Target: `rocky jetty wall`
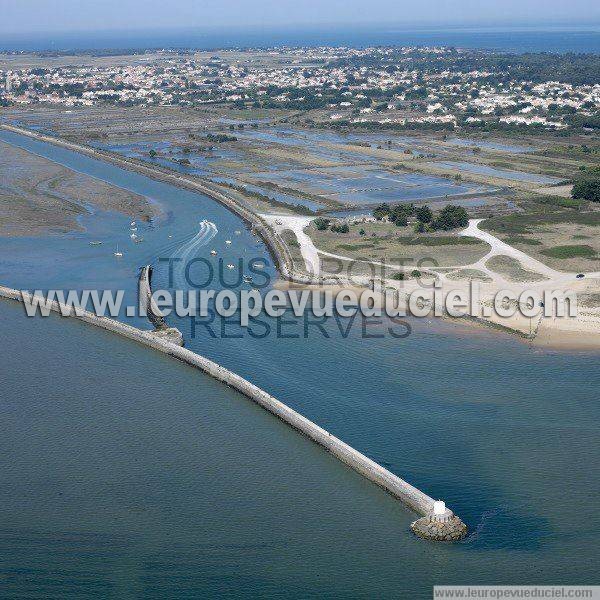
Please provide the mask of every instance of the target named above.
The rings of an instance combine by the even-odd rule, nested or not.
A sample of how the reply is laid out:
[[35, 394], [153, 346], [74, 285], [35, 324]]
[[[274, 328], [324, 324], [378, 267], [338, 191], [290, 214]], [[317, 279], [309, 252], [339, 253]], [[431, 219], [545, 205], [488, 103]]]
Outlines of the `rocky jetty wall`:
[[[74, 318], [106, 330], [111, 331], [169, 355], [204, 372], [235, 389], [268, 411], [324, 448], [342, 462], [401, 501], [411, 509], [429, 520], [435, 520], [434, 511], [435, 502], [432, 498], [353, 448], [299, 413], [240, 376], [206, 358], [178, 345], [154, 332], [141, 330], [116, 320], [98, 316], [88, 311], [72, 311], [66, 306], [54, 301], [51, 306], [51, 310], [69, 318]], [[443, 538], [435, 535], [427, 536], [428, 527], [415, 527], [422, 519], [414, 522], [412, 528], [419, 536], [431, 539], [458, 539], [466, 534], [466, 526], [450, 511], [445, 511], [451, 515], [456, 527], [460, 528], [461, 536], [451, 537], [446, 531]], [[32, 296], [28, 293], [0, 286], [0, 298], [10, 299], [20, 302], [30, 302]]]

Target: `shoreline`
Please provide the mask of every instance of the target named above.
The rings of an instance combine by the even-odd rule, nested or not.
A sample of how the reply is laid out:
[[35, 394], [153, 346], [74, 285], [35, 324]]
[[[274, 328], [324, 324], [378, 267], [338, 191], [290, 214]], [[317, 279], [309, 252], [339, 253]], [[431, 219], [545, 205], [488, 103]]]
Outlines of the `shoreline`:
[[112, 152], [95, 148], [4, 123], [0, 123], [1, 129], [54, 145], [83, 154], [92, 158], [108, 162], [126, 170], [137, 172], [152, 179], [205, 195], [218, 202], [235, 214], [252, 227], [255, 232], [260, 235], [269, 250], [277, 268], [284, 276], [291, 264], [291, 260], [287, 254], [287, 247], [259, 216], [222, 192], [205, 183], [174, 172], [169, 172], [164, 168], [151, 166], [117, 154]]
[[[139, 173], [152, 179], [205, 195], [219, 203], [242, 219], [264, 242], [273, 260], [276, 270], [285, 281], [297, 285], [321, 288], [330, 285], [343, 289], [348, 286], [355, 287], [356, 283], [349, 280], [344, 282], [339, 275], [329, 277], [315, 276], [296, 270], [289, 248], [275, 229], [266, 219], [241, 204], [222, 190], [213, 188], [210, 184], [170, 170], [164, 167], [149, 165], [140, 160], [124, 157], [111, 151], [103, 150], [0, 122], [0, 129], [71, 150], [101, 161], [108, 162], [126, 170]], [[589, 341], [595, 334], [587, 330], [581, 331], [546, 327], [542, 328], [542, 339], [537, 342], [539, 331], [532, 337], [516, 327], [480, 317], [460, 317], [464, 322], [513, 335], [537, 347], [550, 350], [575, 351], [600, 351], [600, 339]], [[366, 279], [364, 284], [367, 288], [370, 283]], [[268, 216], [276, 218], [276, 212]], [[446, 319], [457, 319], [446, 315]]]
[[84, 219], [98, 212], [108, 212], [121, 215], [148, 224], [160, 216], [159, 207], [148, 198], [126, 189], [93, 177], [89, 174], [78, 171], [11, 143], [0, 140], [0, 178], [2, 182], [0, 189], [0, 229], [4, 237], [26, 237], [53, 236], [85, 231]]
[[[565, 329], [551, 328], [541, 328], [537, 325], [535, 335], [530, 335], [527, 331], [491, 320], [471, 315], [453, 316], [446, 313], [440, 315], [415, 316], [408, 315], [408, 318], [423, 320], [440, 321], [454, 326], [461, 331], [455, 334], [472, 335], [474, 330], [507, 336], [535, 350], [546, 352], [600, 354], [600, 338], [597, 333], [586, 331], [570, 331]], [[355, 282], [350, 285], [343, 285], [339, 282], [324, 284], [301, 284], [283, 279], [273, 284], [275, 288], [283, 290], [301, 290], [341, 292], [343, 290], [351, 290], [359, 294], [367, 289], [366, 284], [362, 288]]]
[[[54, 301], [51, 306], [51, 311], [67, 318], [72, 318], [117, 334], [168, 355], [204, 372], [219, 381], [233, 388], [272, 414], [322, 447], [343, 463], [402, 502], [406, 506], [421, 516], [411, 527], [423, 521], [446, 525], [450, 519], [452, 524], [448, 530], [444, 530], [445, 537], [439, 537], [439, 532], [428, 532], [414, 531], [421, 537], [432, 540], [458, 540], [466, 535], [467, 529], [463, 522], [451, 511], [444, 506], [445, 512], [441, 513], [435, 500], [344, 442], [258, 387], [235, 373], [200, 355], [150, 331], [142, 330], [113, 319], [98, 316], [88, 311], [78, 311], [73, 314], [67, 306]], [[0, 286], [0, 299], [23, 303], [33, 296], [26, 292]], [[437, 522], [440, 514], [446, 520]]]

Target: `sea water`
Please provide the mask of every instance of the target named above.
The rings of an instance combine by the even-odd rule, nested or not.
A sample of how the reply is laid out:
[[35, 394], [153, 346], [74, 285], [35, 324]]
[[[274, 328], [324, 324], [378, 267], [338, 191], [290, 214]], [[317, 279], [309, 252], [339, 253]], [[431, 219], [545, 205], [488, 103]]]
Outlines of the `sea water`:
[[[595, 500], [599, 492], [597, 419], [600, 357], [594, 354], [568, 354], [535, 350], [512, 336], [435, 321], [409, 320], [410, 334], [399, 340], [388, 335], [388, 323], [354, 324], [329, 319], [322, 332], [288, 323], [261, 340], [233, 326], [215, 337], [184, 319], [168, 319], [182, 330], [188, 347], [241, 374], [433, 497], [443, 498], [468, 524], [472, 533], [463, 543], [451, 545], [425, 543], [409, 534], [410, 511], [234, 392], [161, 355], [97, 330], [58, 318], [27, 320], [20, 309], [0, 306], [5, 341], [2, 365], [4, 426], [2, 476], [2, 566], [9, 595], [47, 595], [61, 588], [94, 596], [171, 595], [305, 597], [316, 592], [332, 597], [430, 597], [433, 583], [594, 583], [598, 566]], [[127, 234], [128, 218], [101, 212], [82, 219], [87, 231], [63, 237], [0, 239], [1, 282], [14, 287], [123, 286], [133, 298], [138, 267], [154, 260], [156, 287], [168, 285], [167, 263], [156, 262], [196, 235], [201, 219], [215, 223], [219, 233], [197, 252], [204, 257], [213, 245], [227, 261], [243, 257], [267, 257], [263, 244], [233, 215], [210, 199], [47, 144], [2, 132], [0, 138], [161, 202], [166, 216], [149, 226], [145, 243], [127, 247], [120, 262], [107, 249], [89, 248], [89, 239], [103, 232], [109, 244]]]

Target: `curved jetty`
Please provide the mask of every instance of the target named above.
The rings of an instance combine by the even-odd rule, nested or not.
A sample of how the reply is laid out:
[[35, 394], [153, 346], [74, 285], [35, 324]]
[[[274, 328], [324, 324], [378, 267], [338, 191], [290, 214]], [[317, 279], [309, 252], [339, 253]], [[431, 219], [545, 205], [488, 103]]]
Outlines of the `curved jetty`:
[[[354, 470], [384, 489], [423, 517], [411, 525], [412, 530], [421, 537], [432, 540], [456, 540], [466, 536], [467, 528], [441, 501], [436, 501], [342, 441], [250, 382], [206, 358], [178, 345], [156, 331], [144, 331], [110, 318], [98, 316], [91, 312], [80, 310], [76, 312], [66, 305], [53, 301], [49, 309], [64, 316], [71, 317], [118, 334], [165, 353], [203, 371], [237, 390], [324, 448]], [[24, 303], [31, 303], [32, 295], [26, 292], [0, 286], [0, 298], [10, 299]], [[444, 525], [430, 527], [432, 523]]]
[[142, 313], [146, 315], [154, 327], [153, 334], [168, 340], [180, 346], [184, 345], [183, 337], [180, 331], [176, 328], [168, 326], [162, 313], [152, 295], [151, 285], [152, 267], [148, 265], [142, 268], [140, 272], [138, 288], [139, 300], [139, 305]]
[[[199, 369], [234, 388], [273, 414], [323, 447], [351, 468], [390, 493], [430, 522], [436, 523], [441, 519], [446, 523], [452, 523], [454, 535], [440, 537], [438, 530], [429, 533], [428, 527], [415, 526], [421, 519], [412, 524], [413, 531], [421, 537], [434, 540], [460, 539], [466, 535], [467, 529], [460, 519], [447, 509], [442, 501], [436, 501], [342, 441], [253, 384], [210, 360], [182, 347], [157, 331], [144, 331], [110, 318], [98, 316], [88, 311], [79, 310], [76, 312], [65, 305], [54, 301], [51, 305], [51, 310], [65, 316], [71, 317], [116, 333], [163, 352]], [[22, 302], [31, 302], [32, 295], [26, 292], [0, 286], [0, 298], [10, 299]], [[143, 285], [149, 288], [148, 271], [146, 268]], [[440, 516], [440, 505], [444, 505], [444, 509]]]

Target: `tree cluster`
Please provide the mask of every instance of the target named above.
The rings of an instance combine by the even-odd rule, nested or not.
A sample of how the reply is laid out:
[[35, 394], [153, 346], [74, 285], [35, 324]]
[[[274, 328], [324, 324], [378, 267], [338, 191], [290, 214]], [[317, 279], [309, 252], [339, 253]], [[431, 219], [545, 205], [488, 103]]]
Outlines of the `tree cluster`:
[[435, 215], [429, 207], [425, 205], [416, 207], [412, 204], [406, 205], [400, 205], [392, 207], [386, 203], [382, 203], [373, 210], [373, 216], [378, 220], [382, 220], [386, 218], [398, 226], [404, 226], [408, 225], [408, 218], [413, 216], [416, 218], [415, 231], [420, 232], [442, 230], [449, 230], [468, 226], [468, 213], [463, 207], [452, 205], [447, 205]]

